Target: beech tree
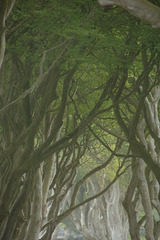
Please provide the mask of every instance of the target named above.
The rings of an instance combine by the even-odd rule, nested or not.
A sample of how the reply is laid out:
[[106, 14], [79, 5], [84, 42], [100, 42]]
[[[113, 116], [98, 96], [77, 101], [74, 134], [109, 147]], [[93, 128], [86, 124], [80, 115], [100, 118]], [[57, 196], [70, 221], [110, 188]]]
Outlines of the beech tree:
[[[128, 87], [131, 87], [132, 79], [135, 85], [133, 89], [134, 95], [131, 92], [122, 104], [117, 103], [114, 109], [116, 119], [124, 133], [130, 144], [134, 156], [133, 161], [133, 174], [124, 202], [124, 206], [128, 214], [130, 226], [130, 231], [131, 239], [140, 239], [140, 228], [145, 222], [145, 227], [146, 239], [158, 239], [159, 233], [157, 225], [159, 225], [153, 213], [155, 208], [157, 212], [157, 205], [152, 204], [154, 203], [153, 196], [155, 197], [155, 202], [159, 202], [158, 198], [159, 190], [159, 139], [159, 126], [158, 113], [159, 91], [159, 81], [158, 83], [159, 70], [152, 71], [152, 76], [145, 71], [150, 68], [149, 67], [148, 57], [144, 50], [143, 61], [144, 71], [139, 75], [139, 79], [134, 79], [137, 77], [130, 79]], [[121, 85], [121, 86], [113, 98], [113, 101], [117, 100], [123, 96], [127, 96], [128, 89]], [[143, 218], [137, 219], [138, 210], [137, 209], [141, 203], [142, 205], [144, 213]], [[136, 91], [136, 83], [142, 80], [144, 86], [139, 86]], [[157, 60], [152, 62], [155, 63], [159, 66], [159, 56]], [[139, 202], [139, 196], [141, 196], [141, 202]], [[137, 95], [136, 92], [140, 92]], [[143, 79], [140, 80], [141, 76]], [[125, 77], [123, 79], [125, 82]]]
[[[0, 206], [0, 239], [39, 239], [49, 239], [58, 223], [73, 210], [80, 205], [76, 204], [76, 198], [80, 183], [76, 185], [73, 194], [70, 209], [63, 213], [61, 205], [74, 179], [80, 158], [84, 153], [88, 143], [89, 135], [86, 130], [100, 109], [106, 112], [112, 108], [111, 104], [103, 107], [103, 102], [109, 98], [112, 80], [104, 71], [104, 64], [108, 64], [107, 68], [111, 70], [110, 58], [105, 59], [101, 57], [105, 50], [108, 54], [108, 49], [102, 49], [102, 44], [105, 48], [105, 38], [99, 23], [95, 23], [94, 8], [97, 12], [97, 20], [101, 10], [93, 4], [83, 4], [77, 9], [77, 3], [60, 4], [59, 1], [45, 3], [36, 1], [30, 2], [16, 1], [12, 12], [7, 20], [7, 26], [6, 41], [6, 48], [2, 49], [2, 57], [3, 63], [1, 68], [0, 77], [1, 92], [0, 99], [1, 108], [0, 112], [1, 146], [1, 168], [0, 181], [1, 185]], [[94, 54], [99, 58], [99, 65]], [[2, 9], [6, 12], [8, 5]], [[73, 23], [73, 15], [77, 23]], [[109, 51], [114, 55], [114, 49]], [[43, 236], [39, 234], [44, 230]], [[89, 176], [91, 171], [83, 180]], [[102, 164], [101, 168], [106, 166]]]
[[[159, 184], [153, 173], [151, 174], [150, 168], [145, 165], [144, 161], [138, 157], [133, 160], [133, 176], [127, 191], [124, 202], [124, 206], [126, 210], [129, 217], [131, 239], [140, 239], [139, 233], [141, 225], [144, 225], [145, 230], [146, 234], [146, 239], [159, 239], [159, 221], [157, 221], [157, 218], [154, 213], [155, 208], [159, 216], [159, 202], [158, 198], [159, 192]], [[145, 100], [146, 107], [144, 111], [145, 117], [140, 120], [137, 127], [137, 135], [140, 141], [148, 152], [150, 152], [153, 160], [157, 165], [157, 168], [159, 168], [159, 148], [156, 147], [156, 140], [154, 140], [153, 135], [146, 136], [146, 127], [148, 123], [155, 133], [156, 136], [159, 135], [159, 129], [158, 110], [157, 108], [159, 100], [159, 86], [155, 86], [152, 90], [149, 95]], [[142, 205], [145, 214], [141, 217], [137, 218], [136, 214], [140, 214], [139, 210], [140, 210]]]

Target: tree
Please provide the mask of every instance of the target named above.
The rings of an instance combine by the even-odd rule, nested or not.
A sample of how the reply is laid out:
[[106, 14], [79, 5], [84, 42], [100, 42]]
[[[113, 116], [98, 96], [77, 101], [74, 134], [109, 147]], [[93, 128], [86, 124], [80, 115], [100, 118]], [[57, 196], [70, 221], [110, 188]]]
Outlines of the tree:
[[[157, 108], [159, 100], [159, 84], [156, 72], [152, 70], [152, 74], [146, 72], [147, 68], [149, 71], [148, 57], [145, 51], [143, 53], [143, 64], [144, 69], [142, 74], [138, 74], [138, 80], [135, 73], [134, 78], [129, 80], [127, 88], [125, 84], [122, 84], [118, 91], [113, 95], [113, 101], [118, 102], [122, 96], [127, 96], [126, 100], [121, 103], [117, 103], [114, 109], [116, 119], [124, 133], [130, 144], [134, 156], [133, 161], [133, 175], [125, 197], [124, 206], [128, 214], [130, 226], [131, 239], [140, 239], [140, 233], [139, 233], [141, 225], [145, 224], [146, 239], [158, 239], [159, 233], [157, 230], [158, 223], [153, 213], [155, 206], [152, 202], [153, 195], [157, 200], [158, 198], [157, 186], [159, 190], [159, 139], [158, 141], [159, 131], [158, 110]], [[137, 217], [139, 204], [142, 204], [144, 214], [142, 218], [138, 219]], [[142, 82], [144, 86], [139, 86], [136, 88], [137, 81]], [[153, 64], [159, 64], [159, 62], [153, 60]], [[128, 93], [128, 90], [132, 88], [133, 92]], [[139, 203], [139, 196], [141, 196], [141, 200]], [[130, 79], [128, 75], [126, 79]], [[125, 83], [125, 77], [123, 79]], [[147, 164], [147, 170], [145, 164]]]
[[[159, 92], [159, 87], [155, 87], [158, 85], [157, 78], [159, 75], [159, 63], [158, 58], [152, 61], [153, 67], [155, 64], [155, 71], [151, 73], [156, 76], [153, 80], [147, 72], [142, 81], [134, 74], [134, 79], [143, 82], [143, 86], [139, 86], [139, 92], [137, 96], [141, 93], [141, 97], [136, 104], [136, 97], [132, 97], [131, 103], [128, 97], [129, 105], [126, 101], [126, 106], [124, 109], [117, 103], [115, 109], [114, 107], [116, 119], [128, 140], [131, 146], [133, 152], [134, 152], [144, 160], [147, 165], [148, 171], [145, 170], [146, 166], [139, 157], [133, 160], [133, 176], [128, 189], [124, 203], [124, 206], [128, 214], [130, 226], [131, 239], [140, 239], [140, 227], [145, 223], [146, 239], [158, 239], [159, 235], [158, 227], [159, 223], [156, 219], [153, 213], [155, 205], [153, 204], [154, 200], [151, 200], [154, 194], [156, 199], [158, 199], [159, 185], [159, 172], [159, 139], [158, 141], [159, 131], [158, 113], [157, 104], [158, 98], [155, 99], [156, 93], [155, 96], [151, 90], [153, 87], [155, 92]], [[135, 16], [150, 23], [153, 27], [158, 28], [158, 21], [153, 17], [159, 15], [159, 8], [146, 1], [98, 1], [105, 6], [115, 4], [124, 8]], [[144, 70], [149, 63], [149, 56], [146, 51], [150, 44], [144, 44], [144, 49], [142, 53], [142, 59]], [[123, 78], [124, 82], [120, 84], [121, 88], [117, 92], [117, 98], [115, 93], [113, 99], [115, 103], [121, 99], [125, 84], [125, 78]], [[139, 202], [139, 194], [143, 198], [141, 203], [143, 207], [144, 215], [138, 222], [137, 217]], [[153, 181], [151, 180], [150, 170], [154, 171], [153, 177]], [[127, 74], [127, 84], [130, 88], [129, 77]], [[134, 133], [139, 140], [139, 142], [134, 140]], [[141, 119], [143, 115], [145, 119]], [[151, 182], [154, 183], [151, 187]], [[157, 55], [158, 57], [159, 52], [158, 50]], [[149, 138], [147, 134], [151, 136]], [[134, 85], [136, 88], [136, 83]]]
[[[49, 238], [60, 220], [78, 206], [75, 205], [77, 186], [74, 192], [72, 204], [68, 212], [58, 217], [61, 208], [60, 204], [68, 191], [75, 175], [76, 168], [79, 164], [79, 159], [84, 152], [88, 138], [86, 129], [110, 95], [112, 78], [102, 79], [106, 74], [103, 70], [104, 66], [102, 56], [104, 50], [100, 42], [105, 46], [105, 38], [103, 32], [96, 26], [93, 12], [95, 5], [85, 3], [78, 10], [75, 3], [64, 3], [45, 1], [45, 9], [42, 2], [24, 2], [19, 0], [15, 2], [14, 8], [7, 23], [9, 27], [6, 37], [7, 44], [0, 75], [1, 93], [0, 100], [1, 108], [0, 112], [1, 140], [1, 172], [0, 176], [1, 180], [0, 221], [0, 239], [26, 239], [38, 239], [40, 231], [47, 228], [46, 235], [42, 238]], [[109, 58], [104, 61], [109, 63], [108, 69], [112, 70]], [[53, 211], [48, 212], [48, 200], [51, 204], [50, 206]], [[111, 107], [110, 102], [104, 111], [108, 111]], [[94, 82], [93, 79], [94, 74], [98, 76]], [[73, 15], [77, 24], [73, 24]], [[94, 54], [100, 59], [99, 64]], [[50, 194], [54, 196], [49, 201]], [[94, 102], [90, 101], [94, 95]], [[110, 49], [112, 55], [114, 50]]]
[[[142, 43], [142, 38], [139, 39], [143, 46], [141, 50], [136, 54], [137, 47], [132, 47], [132, 52], [129, 52], [129, 46], [120, 59], [119, 64], [119, 69], [117, 66], [117, 82], [112, 92], [111, 96], [114, 107], [114, 114], [107, 118], [106, 116], [98, 117], [97, 125], [103, 130], [110, 134], [126, 140], [130, 145], [133, 155], [133, 178], [130, 183], [124, 203], [124, 206], [128, 214], [130, 226], [131, 239], [140, 239], [140, 228], [145, 225], [146, 239], [157, 239], [159, 236], [158, 227], [159, 223], [155, 216], [155, 211], [157, 211], [153, 203], [153, 196], [158, 196], [159, 188], [159, 125], [158, 116], [159, 108], [157, 108], [159, 99], [159, 49], [152, 48], [155, 44], [154, 34], [152, 34], [152, 39], [148, 44], [148, 40]], [[113, 128], [113, 124], [116, 120], [120, 127], [117, 132]], [[107, 145], [103, 137], [98, 136], [102, 144]], [[143, 216], [138, 218], [139, 208], [143, 211]], [[112, 119], [112, 127], [109, 127], [108, 119]], [[135, 56], [132, 63], [131, 62], [132, 56]], [[142, 197], [142, 202], [138, 199]], [[124, 135], [123, 137], [121, 131], [123, 131]], [[145, 161], [146, 165], [141, 160]]]
[[[157, 204], [153, 204], [159, 202], [158, 198], [159, 192], [159, 185], [153, 173], [152, 176], [150, 170], [141, 159], [138, 158], [133, 160], [133, 174], [132, 179], [128, 188], [124, 202], [124, 206], [128, 214], [129, 218], [131, 235], [132, 239], [139, 239], [139, 232], [142, 225], [146, 222], [144, 226], [146, 234], [146, 238], [155, 239], [159, 239], [159, 232], [158, 227], [159, 223], [155, 215], [154, 210], [155, 208], [159, 215], [159, 209]], [[148, 120], [142, 119], [139, 123], [137, 127], [137, 134], [141, 143], [144, 145], [146, 150], [150, 152], [153, 160], [159, 165], [159, 148], [156, 147], [156, 142], [151, 135], [149, 136], [146, 135], [146, 120], [152, 126], [156, 135], [159, 134], [159, 124], [158, 117], [157, 104], [159, 100], [159, 87], [155, 86], [152, 90], [149, 97], [145, 99], [146, 104], [145, 115], [147, 115]], [[138, 213], [137, 208], [141, 209], [140, 207], [141, 203], [143, 208], [144, 214], [138, 218], [136, 216], [136, 211], [139, 215], [140, 213]]]

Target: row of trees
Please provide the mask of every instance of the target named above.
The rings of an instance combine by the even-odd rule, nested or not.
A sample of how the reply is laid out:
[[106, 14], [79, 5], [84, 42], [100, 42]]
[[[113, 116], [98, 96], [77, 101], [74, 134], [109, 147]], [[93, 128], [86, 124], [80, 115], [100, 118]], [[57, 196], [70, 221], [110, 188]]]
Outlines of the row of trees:
[[[119, 193], [114, 186], [115, 181], [122, 176], [121, 185], [124, 185], [125, 178], [128, 183], [123, 188], [124, 194], [123, 205], [128, 217], [129, 229], [131, 240], [140, 239], [140, 227], [145, 226], [146, 239], [158, 239], [160, 234], [159, 221], [156, 217], [160, 215], [159, 198], [160, 168], [159, 133], [159, 62], [160, 58], [159, 37], [159, 30], [153, 29], [115, 5], [103, 8], [98, 5], [96, 1], [49, 1], [1, 1], [0, 18], [1, 49], [0, 54], [0, 129], [1, 133], [0, 142], [0, 182], [1, 186], [0, 203], [0, 240], [38, 239], [45, 240], [51, 239], [58, 224], [70, 214], [77, 220], [75, 209], [81, 209], [83, 218], [81, 223], [75, 220], [80, 231], [84, 231], [84, 235], [93, 239], [93, 232], [97, 239], [102, 239], [103, 233], [107, 239], [127, 239], [128, 232], [119, 224], [119, 231], [115, 226], [115, 215], [119, 214], [118, 223], [122, 220], [121, 208], [114, 194]], [[104, 231], [93, 223], [89, 224], [93, 216], [103, 219], [103, 224], [107, 225]], [[115, 214], [111, 213], [110, 203], [116, 205]], [[95, 173], [99, 180], [93, 184]], [[98, 214], [92, 210], [97, 205]], [[102, 153], [97, 153], [97, 144]], [[102, 195], [108, 190], [111, 194]], [[90, 194], [85, 193], [88, 187]], [[91, 166], [87, 165], [91, 159]], [[125, 214], [125, 224], [127, 225]]]

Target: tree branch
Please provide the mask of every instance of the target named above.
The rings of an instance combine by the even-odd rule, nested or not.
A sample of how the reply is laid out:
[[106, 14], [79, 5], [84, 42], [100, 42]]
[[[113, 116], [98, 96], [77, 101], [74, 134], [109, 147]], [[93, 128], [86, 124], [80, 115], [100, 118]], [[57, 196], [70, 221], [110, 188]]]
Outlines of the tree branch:
[[154, 28], [160, 28], [160, 8], [150, 2], [146, 0], [98, 0], [98, 1], [101, 6], [116, 5], [117, 5], [123, 8], [133, 15], [139, 19], [148, 23]]
[[[106, 186], [103, 190], [89, 198], [73, 206], [60, 215], [59, 215], [57, 220], [57, 224], [61, 222], [62, 220], [63, 219], [67, 217], [67, 216], [71, 214], [72, 211], [89, 202], [95, 199], [96, 198], [100, 197], [102, 195], [115, 183], [120, 176], [124, 174], [124, 172], [131, 166], [127, 166], [122, 172], [120, 172], [121, 168], [122, 170], [123, 164], [118, 170], [116, 175], [112, 181], [112, 182], [108, 183], [110, 184]], [[46, 228], [46, 227], [54, 222], [54, 218], [50, 220], [48, 220], [50, 221], [46, 223], [42, 228], [42, 230]]]

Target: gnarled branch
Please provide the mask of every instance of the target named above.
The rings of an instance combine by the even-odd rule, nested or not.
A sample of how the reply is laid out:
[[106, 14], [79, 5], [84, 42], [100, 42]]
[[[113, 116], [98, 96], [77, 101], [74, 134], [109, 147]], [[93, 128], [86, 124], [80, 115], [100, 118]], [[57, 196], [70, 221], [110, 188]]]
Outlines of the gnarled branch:
[[98, 0], [99, 4], [103, 6], [113, 5], [117, 5], [123, 8], [139, 19], [148, 23], [154, 28], [160, 28], [160, 8], [150, 2], [146, 0]]

